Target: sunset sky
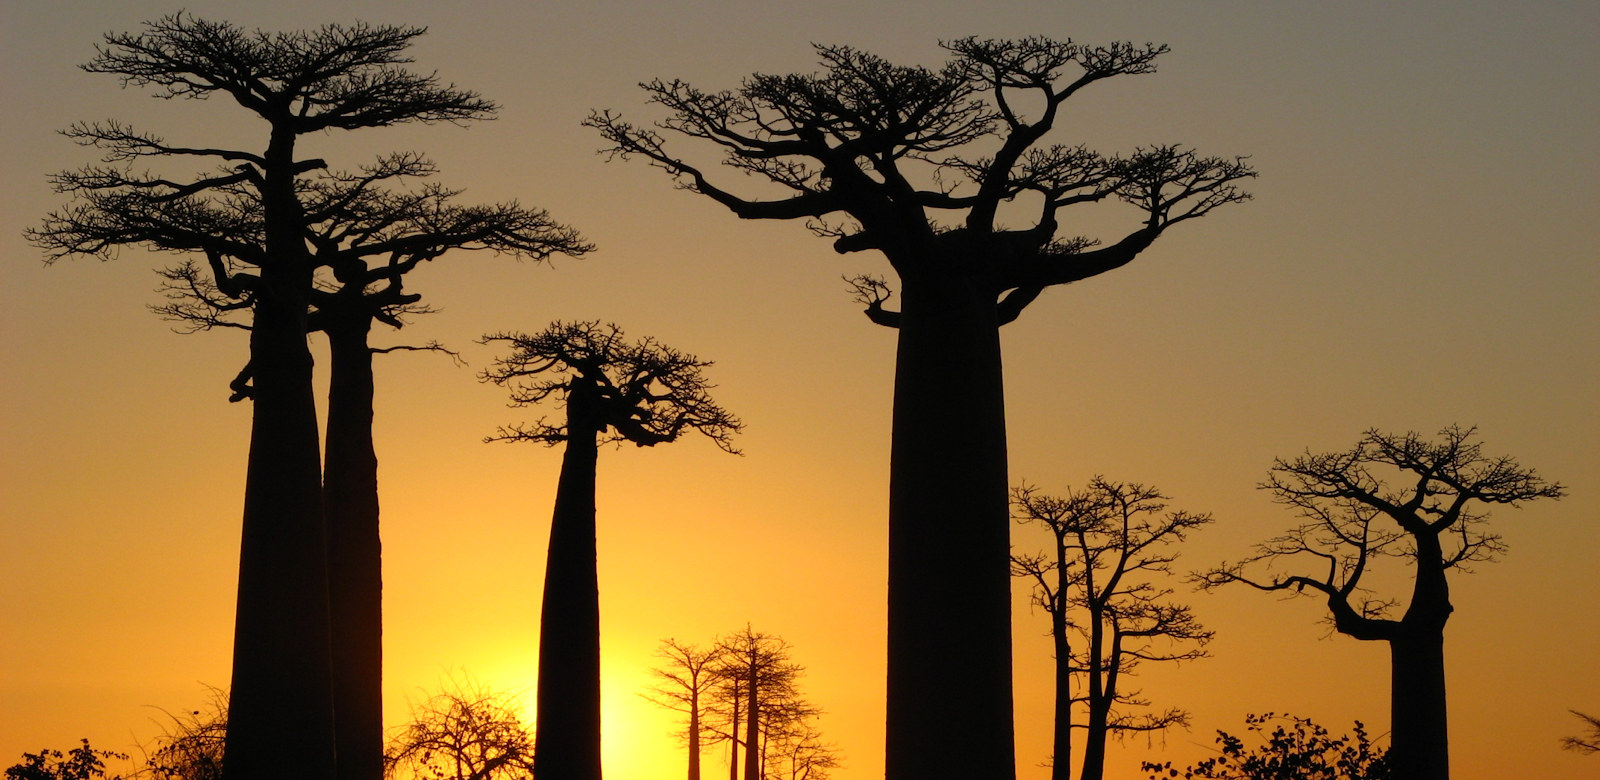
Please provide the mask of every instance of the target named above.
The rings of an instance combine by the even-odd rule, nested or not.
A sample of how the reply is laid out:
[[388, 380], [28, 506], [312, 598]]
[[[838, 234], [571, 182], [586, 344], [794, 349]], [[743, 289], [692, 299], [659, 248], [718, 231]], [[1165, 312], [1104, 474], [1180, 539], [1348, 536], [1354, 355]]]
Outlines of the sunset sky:
[[[942, 64], [941, 38], [1027, 36], [1171, 44], [1155, 75], [1108, 79], [1073, 99], [1054, 139], [1111, 153], [1169, 141], [1251, 159], [1255, 200], [1176, 227], [1126, 269], [1048, 292], [1004, 332], [1012, 479], [1060, 494], [1098, 475], [1159, 485], [1178, 507], [1217, 517], [1182, 550], [1185, 571], [1236, 558], [1294, 521], [1257, 486], [1275, 458], [1350, 447], [1367, 427], [1431, 434], [1452, 423], [1478, 426], [1483, 444], [1569, 486], [1568, 498], [1494, 512], [1510, 554], [1456, 579], [1446, 643], [1455, 778], [1595, 777], [1600, 761], [1558, 749], [1581, 725], [1567, 710], [1600, 711], [1600, 87], [1600, 3], [1281, 1], [699, 2], [191, 2], [193, 15], [276, 31], [360, 21], [428, 26], [415, 66], [502, 104], [498, 120], [310, 137], [302, 152], [350, 169], [395, 149], [425, 151], [466, 204], [519, 200], [579, 229], [599, 251], [541, 266], [483, 254], [445, 255], [406, 283], [441, 312], [374, 339], [382, 345], [439, 341], [462, 352], [467, 367], [421, 352], [380, 357], [376, 414], [385, 543], [386, 701], [391, 726], [445, 680], [466, 678], [534, 700], [540, 581], [559, 452], [480, 440], [524, 415], [475, 376], [496, 354], [473, 341], [490, 330], [537, 330], [553, 319], [603, 319], [711, 360], [717, 398], [748, 424], [736, 458], [703, 439], [601, 452], [598, 495], [607, 775], [612, 780], [679, 778], [684, 770], [671, 716], [639, 698], [661, 638], [700, 643], [747, 625], [788, 639], [849, 780], [882, 777], [887, 475], [894, 335], [863, 317], [840, 276], [890, 271], [875, 255], [840, 256], [796, 223], [744, 222], [639, 161], [606, 163], [584, 116], [605, 107], [642, 122], [661, 117], [635, 84], [659, 76], [724, 90], [748, 74], [814, 71], [813, 43], [849, 44], [904, 64]], [[97, 160], [56, 132], [75, 121], [117, 118], [185, 145], [261, 147], [260, 133], [231, 102], [167, 102], [80, 69], [105, 31], [130, 31], [181, 6], [137, 0], [49, 3], [0, 0], [0, 692], [0, 767], [43, 747], [131, 750], [157, 732], [162, 710], [192, 710], [227, 683], [249, 408], [226, 400], [246, 350], [241, 331], [181, 336], [148, 310], [165, 257], [129, 248], [112, 261], [76, 260], [45, 267], [21, 233], [63, 202], [46, 176]], [[1192, 761], [1210, 753], [1216, 728], [1240, 732], [1246, 712], [1292, 712], [1344, 732], [1354, 718], [1387, 732], [1387, 648], [1329, 633], [1318, 604], [1241, 590], [1199, 594], [1179, 592], [1216, 636], [1208, 659], [1140, 676], [1151, 700], [1193, 712], [1193, 728], [1113, 748], [1110, 780], [1134, 779], [1140, 759]], [[1046, 778], [1051, 694], [1047, 622], [1018, 581], [1014, 616], [1019, 780]], [[1137, 212], [1098, 206], [1065, 217], [1063, 231], [1116, 239], [1136, 226]], [[1036, 529], [1016, 529], [1018, 550], [1043, 545]]]

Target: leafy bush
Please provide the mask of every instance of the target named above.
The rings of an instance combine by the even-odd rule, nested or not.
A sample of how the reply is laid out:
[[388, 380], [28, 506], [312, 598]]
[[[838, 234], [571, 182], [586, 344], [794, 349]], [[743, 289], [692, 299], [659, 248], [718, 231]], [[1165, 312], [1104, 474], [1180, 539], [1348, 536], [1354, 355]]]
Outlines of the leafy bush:
[[1353, 734], [1335, 738], [1324, 728], [1308, 719], [1270, 713], [1246, 716], [1247, 729], [1261, 737], [1265, 744], [1247, 749], [1243, 739], [1219, 730], [1217, 740], [1221, 754], [1180, 770], [1168, 763], [1144, 762], [1141, 768], [1151, 773], [1150, 780], [1166, 780], [1173, 778], [1212, 780], [1388, 780], [1387, 750], [1374, 747], [1362, 723], [1356, 720]]

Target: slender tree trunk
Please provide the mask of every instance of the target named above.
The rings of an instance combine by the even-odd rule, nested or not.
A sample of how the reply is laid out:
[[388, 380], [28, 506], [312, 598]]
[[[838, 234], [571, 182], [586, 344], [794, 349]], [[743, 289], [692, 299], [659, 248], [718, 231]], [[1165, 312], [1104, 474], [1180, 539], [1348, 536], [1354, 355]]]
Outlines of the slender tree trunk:
[[[1066, 605], [1064, 599], [1051, 614], [1053, 643], [1056, 661], [1054, 673], [1054, 717], [1051, 774], [1051, 780], [1071, 780], [1072, 663], [1070, 641], [1065, 613]], [[1067, 579], [1064, 575], [1060, 587], [1065, 587]], [[1057, 591], [1064, 594], [1064, 590]]]
[[267, 151], [268, 172], [263, 199], [270, 262], [263, 265], [250, 338], [253, 414], [241, 537], [240, 568], [224, 771], [227, 780], [278, 780], [288, 777], [323, 780], [334, 777], [334, 748], [325, 528], [321, 490], [321, 460], [312, 383], [312, 361], [306, 341], [306, 314], [312, 274], [300, 232], [300, 210], [293, 191], [293, 133], [277, 131]]
[[696, 671], [693, 681], [693, 687], [690, 692], [688, 735], [688, 761], [687, 780], [701, 780], [700, 708], [699, 704], [700, 680]]
[[590, 386], [575, 378], [567, 399], [568, 433], [552, 519], [541, 613], [535, 758], [539, 780], [599, 780], [601, 776], [600, 640], [595, 505], [598, 426]]
[[896, 370], [890, 478], [886, 777], [890, 780], [957, 778], [1004, 780], [1015, 777], [1011, 676], [1008, 476], [1001, 354], [993, 293], [959, 274], [902, 274], [903, 297]]
[[372, 356], [368, 341], [371, 319], [362, 313], [342, 319], [330, 319], [325, 329], [330, 344], [331, 362], [323, 491], [327, 519], [334, 697], [338, 775], [340, 780], [383, 780], [381, 551], [377, 463], [373, 441], [373, 408], [374, 392]]
[[1108, 734], [1107, 723], [1113, 692], [1107, 684], [1108, 671], [1104, 659], [1104, 631], [1103, 610], [1091, 607], [1088, 618], [1090, 622], [1090, 633], [1087, 657], [1088, 695], [1084, 753], [1079, 780], [1101, 780], [1104, 774], [1105, 754], [1105, 744]]
[[759, 749], [760, 727], [760, 702], [759, 667], [756, 648], [753, 643], [749, 649], [749, 664], [747, 686], [745, 757], [745, 780], [760, 780], [762, 775], [761, 754]]
[[741, 723], [741, 701], [738, 688], [736, 685], [732, 698], [729, 737], [730, 752], [729, 765], [729, 780], [738, 780], [739, 760], [739, 730]]

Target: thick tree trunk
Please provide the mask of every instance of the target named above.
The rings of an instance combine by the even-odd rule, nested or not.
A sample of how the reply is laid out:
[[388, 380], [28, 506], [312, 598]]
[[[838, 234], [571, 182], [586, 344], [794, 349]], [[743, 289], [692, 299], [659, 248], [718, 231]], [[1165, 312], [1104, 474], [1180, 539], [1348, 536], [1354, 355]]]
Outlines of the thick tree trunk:
[[227, 780], [276, 780], [287, 777], [321, 780], [334, 777], [334, 758], [325, 528], [322, 503], [319, 442], [311, 380], [312, 362], [305, 338], [306, 297], [300, 291], [309, 288], [309, 273], [278, 267], [262, 269], [265, 290], [257, 298], [250, 346], [253, 392], [253, 420], [246, 481], [231, 689], [224, 769]]
[[1449, 780], [1449, 762], [1445, 680], [1442, 633], [1431, 635], [1405, 636], [1391, 640], [1391, 761], [1395, 780]]
[[598, 428], [589, 389], [576, 380], [567, 398], [568, 432], [552, 520], [541, 612], [535, 758], [539, 780], [597, 780], [601, 778], [600, 636], [595, 503]]
[[294, 187], [293, 130], [275, 126], [266, 154], [262, 195], [268, 262], [262, 265], [250, 340], [253, 397], [253, 414], [245, 493], [228, 728], [224, 764], [225, 780], [330, 779], [335, 772], [326, 545], [317, 421], [312, 386], [312, 361], [306, 340], [306, 319], [313, 274], [301, 231], [304, 221]]
[[342, 780], [383, 780], [381, 552], [377, 462], [373, 441], [373, 369], [368, 337], [371, 318], [360, 315], [328, 322], [325, 331], [330, 344], [331, 364], [323, 492], [327, 519], [334, 697], [338, 777]]
[[1054, 716], [1051, 773], [1051, 780], [1071, 780], [1072, 704], [1071, 650], [1067, 624], [1063, 612], [1066, 604], [1062, 604], [1061, 609], [1052, 613], [1052, 632], [1056, 662], [1054, 673]]
[[902, 274], [903, 297], [896, 370], [890, 478], [886, 777], [890, 780], [973, 778], [1004, 780], [1015, 777], [1011, 677], [1008, 475], [1000, 345], [993, 292], [963, 277]]
[[1389, 640], [1391, 653], [1391, 758], [1395, 780], [1449, 780], [1446, 687], [1443, 651], [1443, 631], [1452, 611], [1443, 555], [1437, 533], [1413, 533], [1417, 566], [1412, 597], [1396, 635]]

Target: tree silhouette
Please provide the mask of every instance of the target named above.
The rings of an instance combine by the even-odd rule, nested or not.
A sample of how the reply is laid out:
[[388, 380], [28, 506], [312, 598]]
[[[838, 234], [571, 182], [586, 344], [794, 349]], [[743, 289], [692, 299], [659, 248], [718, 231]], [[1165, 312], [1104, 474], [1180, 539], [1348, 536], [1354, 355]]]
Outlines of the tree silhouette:
[[1570, 710], [1572, 714], [1584, 722], [1588, 732], [1583, 737], [1573, 736], [1565, 737], [1561, 740], [1563, 748], [1586, 754], [1600, 753], [1600, 718], [1575, 710]]
[[1269, 712], [1263, 715], [1246, 715], [1247, 729], [1263, 740], [1264, 744], [1247, 748], [1243, 739], [1219, 730], [1216, 741], [1220, 746], [1220, 755], [1205, 759], [1183, 770], [1176, 769], [1168, 762], [1144, 762], [1141, 769], [1152, 773], [1149, 780], [1166, 780], [1181, 777], [1185, 780], [1386, 780], [1392, 776], [1386, 751], [1373, 746], [1362, 723], [1357, 720], [1352, 734], [1333, 738], [1325, 728], [1308, 719]]
[[452, 689], [444, 690], [412, 708], [411, 721], [396, 737], [386, 753], [387, 777], [415, 777], [419, 780], [533, 780], [535, 773], [534, 739], [522, 722], [508, 696], [470, 685], [459, 685]]
[[[442, 349], [436, 345], [372, 348], [370, 336], [374, 321], [399, 329], [409, 315], [429, 313], [418, 294], [404, 289], [405, 276], [421, 264], [447, 254], [486, 250], [540, 261], [555, 253], [581, 255], [592, 249], [571, 229], [556, 223], [544, 212], [509, 203], [489, 206], [462, 206], [454, 202], [460, 192], [431, 184], [406, 191], [386, 184], [429, 177], [436, 173], [433, 164], [414, 152], [390, 155], [354, 173], [314, 173], [301, 182], [301, 197], [306, 206], [306, 234], [319, 272], [310, 300], [308, 327], [327, 336], [331, 361], [323, 473], [324, 509], [327, 515], [333, 676], [340, 765], [369, 777], [382, 766], [382, 573], [377, 461], [373, 438], [373, 354], [398, 349]], [[154, 310], [191, 332], [222, 327], [250, 328], [238, 315], [250, 305], [258, 279], [245, 265], [224, 259], [203, 270], [192, 259], [163, 271], [168, 302]], [[251, 392], [248, 368], [234, 383], [233, 401], [249, 397]], [[245, 211], [259, 200], [249, 188], [233, 193]]]
[[[1247, 197], [1236, 184], [1255, 173], [1240, 159], [1206, 158], [1174, 145], [1143, 148], [1126, 157], [1105, 157], [1081, 146], [1043, 145], [1067, 99], [1102, 78], [1149, 73], [1165, 46], [1092, 46], [1040, 38], [999, 41], [966, 38], [942, 44], [953, 59], [939, 70], [899, 66], [851, 47], [817, 46], [824, 69], [820, 74], [752, 75], [735, 90], [707, 93], [681, 81], [654, 80], [641, 86], [669, 115], [652, 129], [631, 124], [612, 112], [595, 112], [588, 119], [621, 158], [639, 156], [672, 175], [682, 188], [705, 195], [745, 219], [805, 220], [839, 252], [879, 251], [899, 275], [901, 311], [886, 310], [887, 283], [866, 276], [855, 280], [872, 321], [899, 329], [891, 458], [887, 766], [888, 780], [942, 776], [1013, 777], [1006, 444], [998, 327], [1012, 320], [1047, 287], [1078, 281], [1127, 264], [1169, 227]], [[1057, 238], [1058, 214], [1065, 206], [1116, 198], [1144, 212], [1138, 228], [1104, 249], [1087, 238]], [[775, 199], [736, 194], [673, 150], [658, 130], [704, 143], [723, 155], [722, 163], [769, 184]], [[1032, 218], [1029, 228], [1003, 228], [1001, 210], [1009, 221]]]
[[222, 780], [225, 748], [228, 727], [227, 692], [210, 687], [210, 702], [201, 709], [189, 711], [181, 715], [167, 714], [169, 722], [150, 747], [144, 749], [145, 760], [135, 777], [156, 780]]
[[[1505, 548], [1499, 535], [1485, 529], [1488, 512], [1477, 505], [1516, 505], [1528, 500], [1562, 497], [1563, 486], [1546, 481], [1511, 458], [1484, 456], [1471, 428], [1452, 426], [1442, 430], [1436, 443], [1413, 433], [1394, 435], [1371, 430], [1350, 450], [1304, 455], [1291, 461], [1277, 460], [1263, 487], [1305, 521], [1281, 536], [1269, 539], [1243, 560], [1196, 575], [1202, 588], [1239, 582], [1264, 591], [1310, 592], [1325, 599], [1334, 629], [1355, 639], [1388, 642], [1391, 656], [1391, 765], [1396, 776], [1413, 780], [1447, 780], [1449, 774], [1443, 630], [1452, 611], [1447, 576], [1452, 569], [1468, 571], [1470, 564], [1494, 560]], [[1413, 570], [1409, 600], [1379, 598], [1362, 583], [1363, 577], [1384, 557], [1402, 558]], [[1275, 565], [1318, 567], [1303, 574], [1249, 573]], [[1405, 611], [1397, 618], [1390, 615], [1403, 605]]]
[[730, 441], [742, 424], [709, 397], [710, 388], [700, 371], [711, 364], [648, 339], [629, 343], [617, 327], [594, 322], [554, 323], [536, 335], [504, 333], [485, 336], [484, 343], [506, 342], [512, 351], [483, 372], [484, 380], [509, 388], [512, 406], [528, 406], [552, 399], [565, 403], [565, 421], [503, 428], [488, 441], [528, 441], [565, 446], [552, 520], [540, 621], [539, 679], [536, 717], [541, 776], [546, 780], [600, 780], [600, 667], [598, 582], [595, 525], [595, 492], [598, 446], [603, 443], [628, 441], [642, 447], [671, 442], [688, 430], [703, 433], [725, 451], [737, 452]]
[[743, 630], [718, 641], [719, 655], [715, 670], [721, 684], [714, 689], [712, 711], [719, 726], [716, 730], [729, 745], [730, 780], [739, 780], [740, 748], [744, 751], [743, 780], [762, 780], [766, 766], [766, 747], [769, 742], [781, 741], [799, 724], [817, 714], [817, 710], [800, 697], [797, 682], [804, 668], [790, 660], [790, 646], [782, 638], [756, 631], [747, 625]]
[[[1041, 554], [1013, 553], [1013, 573], [1033, 582], [1033, 601], [1049, 615], [1056, 664], [1052, 780], [1070, 780], [1072, 729], [1081, 728], [1086, 734], [1079, 780], [1099, 780], [1104, 774], [1107, 736], [1163, 730], [1172, 725], [1187, 725], [1188, 712], [1175, 708], [1137, 715], [1124, 709], [1150, 707], [1150, 703], [1124, 681], [1143, 662], [1175, 662], [1200, 658], [1213, 634], [1196, 621], [1187, 606], [1170, 603], [1171, 588], [1151, 582], [1152, 575], [1169, 575], [1177, 555], [1169, 546], [1184, 540], [1188, 532], [1212, 522], [1210, 515], [1165, 510], [1168, 497], [1152, 486], [1094, 478], [1085, 489], [1058, 498], [1026, 485], [1013, 490], [1014, 513], [1019, 522], [1041, 525], [1052, 534], [1052, 550]], [[1078, 704], [1086, 710], [1083, 723], [1073, 723]], [[1071, 637], [1082, 636], [1085, 646], [1075, 649]]]
[[687, 780], [701, 780], [701, 761], [702, 743], [711, 733], [702, 719], [712, 691], [718, 679], [715, 671], [722, 649], [716, 644], [704, 649], [669, 638], [663, 640], [657, 654], [664, 664], [651, 670], [659, 682], [644, 694], [645, 698], [660, 706], [681, 713], [685, 716], [684, 740], [687, 752]]
[[[316, 132], [380, 127], [409, 122], [460, 122], [488, 117], [496, 107], [476, 94], [409, 70], [406, 50], [425, 28], [367, 25], [327, 25], [312, 31], [254, 32], [180, 13], [146, 23], [142, 33], [108, 33], [85, 71], [116, 75], [127, 85], [152, 87], [160, 98], [227, 98], [266, 124], [261, 151], [175, 144], [115, 121], [76, 124], [65, 132], [78, 143], [104, 150], [103, 164], [56, 176], [55, 186], [75, 199], [28, 235], [53, 260], [77, 254], [110, 258], [122, 245], [204, 255], [211, 270], [236, 263], [255, 268], [255, 276], [217, 272], [216, 288], [243, 307], [243, 283], [249, 281], [250, 359], [235, 388], [254, 400], [245, 499], [226, 767], [230, 780], [282, 777], [328, 778], [336, 772], [323, 493], [310, 359], [305, 338], [317, 271], [330, 257], [318, 257], [316, 186], [307, 177], [328, 168], [322, 160], [297, 157], [298, 138]], [[358, 780], [376, 778], [381, 769], [367, 701], [365, 725], [338, 749], [339, 775]], [[175, 158], [222, 166], [190, 176], [166, 177], [134, 169], [153, 158]], [[397, 245], [402, 265], [411, 246]]]
[[[70, 749], [64, 754], [58, 750], [44, 749], [37, 753], [24, 753], [22, 762], [6, 768], [4, 772], [5, 780], [93, 780], [107, 777], [104, 768], [104, 759], [127, 759], [126, 754], [93, 749], [87, 739], [81, 739], [79, 747]], [[122, 780], [117, 775], [110, 780]]]

